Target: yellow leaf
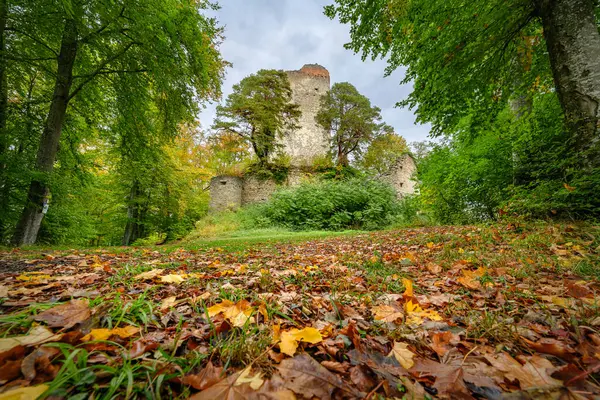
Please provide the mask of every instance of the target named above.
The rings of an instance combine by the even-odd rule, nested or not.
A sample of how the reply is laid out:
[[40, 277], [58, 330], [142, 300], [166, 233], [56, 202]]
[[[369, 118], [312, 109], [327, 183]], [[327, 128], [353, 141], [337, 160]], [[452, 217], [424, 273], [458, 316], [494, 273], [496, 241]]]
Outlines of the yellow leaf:
[[93, 329], [89, 334], [82, 337], [81, 341], [100, 340], [106, 340], [114, 335], [118, 336], [122, 338], [127, 338], [139, 332], [140, 329], [137, 327], [131, 326], [127, 326], [123, 328], [105, 329]]
[[184, 282], [185, 278], [183, 275], [173, 274], [168, 274], [170, 275], [162, 276], [161, 278], [161, 282], [166, 283], [180, 284], [180, 283]]
[[161, 310], [165, 310], [170, 308], [174, 306], [177, 302], [177, 297], [175, 296], [170, 296], [172, 297], [165, 298], [162, 302], [160, 308]]
[[432, 249], [434, 247], [434, 243], [432, 242], [428, 242], [427, 244], [427, 248]]
[[316, 328], [308, 327], [301, 330], [294, 328], [287, 331], [281, 333], [281, 339], [280, 348], [281, 352], [290, 356], [294, 355], [297, 349], [299, 342], [305, 342], [313, 344], [320, 343], [323, 339], [321, 333]]
[[404, 278], [402, 278], [402, 281], [405, 288], [404, 297], [408, 297], [410, 298], [414, 297], [413, 286], [413, 284], [411, 280]]
[[272, 344], [275, 344], [279, 342], [281, 338], [281, 329], [280, 324], [274, 324], [273, 327], [273, 335]]
[[415, 354], [408, 350], [408, 346], [406, 343], [398, 342], [394, 342], [394, 346], [392, 350], [388, 355], [388, 357], [393, 357], [406, 369], [410, 369], [414, 364], [413, 358]]
[[424, 310], [417, 304], [413, 303], [409, 300], [405, 305], [405, 309], [408, 317], [406, 323], [410, 325], [419, 325], [423, 323], [423, 318], [427, 318], [433, 321], [441, 321], [442, 319], [440, 315], [436, 311], [432, 310]]
[[16, 277], [15, 279], [21, 281], [39, 281], [44, 280], [51, 279], [51, 276], [46, 274], [39, 274], [29, 273], [27, 274], [23, 274]]
[[153, 270], [141, 273], [135, 276], [134, 275], [134, 279], [139, 280], [150, 280], [155, 278], [163, 273], [163, 269], [153, 269]]
[[258, 308], [258, 312], [263, 316], [264, 320], [264, 322], [268, 322], [269, 320], [269, 318], [268, 311], [267, 311], [265, 303], [261, 303]]
[[380, 321], [389, 322], [393, 322], [399, 319], [403, 319], [404, 316], [402, 312], [391, 306], [386, 305], [377, 306], [373, 307], [371, 311], [374, 315], [374, 319]]
[[261, 374], [260, 372], [253, 376], [254, 377], [250, 376], [251, 370], [251, 366], [249, 366], [244, 370], [243, 370], [239, 377], [235, 380], [234, 386], [238, 386], [243, 384], [248, 383], [253, 390], [258, 390], [262, 385], [265, 381], [261, 378]]
[[44, 343], [53, 339], [57, 339], [61, 337], [61, 335], [56, 335], [50, 330], [44, 326], [37, 326], [32, 328], [27, 335], [14, 337], [2, 338], [0, 340], [0, 353], [11, 349], [19, 345], [25, 346]]
[[42, 384], [35, 386], [21, 387], [9, 390], [5, 392], [0, 394], [0, 400], [34, 400], [38, 398], [48, 389], [47, 385]]
[[254, 322], [254, 320], [251, 316], [253, 312], [249, 302], [245, 300], [243, 300], [235, 304], [228, 300], [224, 300], [208, 309], [209, 318], [215, 316], [223, 312], [224, 317], [231, 322], [234, 327], [241, 327], [245, 325], [247, 321]]

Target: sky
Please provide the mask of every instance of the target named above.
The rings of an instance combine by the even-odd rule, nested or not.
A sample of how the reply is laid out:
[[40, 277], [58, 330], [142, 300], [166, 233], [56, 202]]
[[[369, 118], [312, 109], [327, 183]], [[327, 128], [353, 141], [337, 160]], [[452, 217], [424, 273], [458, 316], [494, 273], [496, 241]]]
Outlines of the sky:
[[[323, 7], [334, 0], [220, 0], [221, 9], [214, 14], [221, 25], [225, 27], [225, 39], [221, 46], [223, 58], [233, 64], [227, 71], [223, 89], [224, 98], [231, 92], [232, 86], [245, 77], [261, 69], [298, 70], [305, 64], [320, 64], [329, 70], [332, 84], [339, 82], [350, 82], [375, 105], [381, 108], [384, 121], [395, 128], [396, 132], [410, 142], [427, 140], [430, 126], [416, 124], [414, 115], [410, 110], [394, 107], [397, 102], [406, 98], [412, 90], [411, 85], [400, 85], [405, 71], [399, 69], [389, 76], [384, 78], [385, 60], [361, 60], [361, 56], [345, 49], [344, 44], [350, 41], [349, 27], [324, 16]], [[215, 116], [215, 104], [209, 105], [200, 115], [202, 126], [209, 128]]]

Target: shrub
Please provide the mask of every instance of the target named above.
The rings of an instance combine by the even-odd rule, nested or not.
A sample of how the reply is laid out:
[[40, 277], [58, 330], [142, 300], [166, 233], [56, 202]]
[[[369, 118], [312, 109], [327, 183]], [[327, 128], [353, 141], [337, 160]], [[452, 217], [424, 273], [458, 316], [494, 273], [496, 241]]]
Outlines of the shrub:
[[369, 230], [380, 229], [388, 225], [393, 221], [398, 209], [398, 203], [394, 191], [390, 186], [380, 182], [364, 179], [353, 179], [344, 181], [324, 181], [316, 183], [308, 183], [294, 188], [278, 191], [269, 202], [260, 207], [261, 214], [274, 224], [283, 226], [296, 230], [320, 230], [364, 229]]

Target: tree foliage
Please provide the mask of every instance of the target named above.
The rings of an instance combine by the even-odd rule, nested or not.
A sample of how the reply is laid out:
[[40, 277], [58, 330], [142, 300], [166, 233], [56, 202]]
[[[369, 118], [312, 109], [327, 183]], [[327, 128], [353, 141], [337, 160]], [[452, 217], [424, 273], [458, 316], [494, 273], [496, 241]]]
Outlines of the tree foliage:
[[[194, 120], [200, 102], [219, 96], [225, 64], [218, 50], [222, 32], [215, 20], [204, 16], [204, 10], [215, 7], [206, 1], [189, 2], [177, 0], [149, 1], [86, 2], [79, 0], [52, 1], [2, 0], [7, 19], [0, 18], [3, 50], [0, 59], [0, 80], [6, 79], [6, 92], [0, 92], [8, 100], [5, 114], [0, 100], [0, 162], [1, 208], [9, 211], [1, 214], [0, 229], [3, 241], [14, 231], [15, 243], [30, 243], [36, 239], [37, 231], [47, 210], [49, 218], [55, 206], [70, 201], [58, 196], [72, 194], [60, 190], [62, 177], [69, 179], [76, 177], [87, 184], [95, 161], [85, 157], [97, 146], [115, 146], [114, 170], [119, 163], [130, 166], [155, 159], [153, 154], [177, 136], [180, 123]], [[74, 169], [68, 177], [67, 167]], [[42, 229], [47, 234], [49, 226]]]
[[299, 106], [292, 102], [292, 92], [287, 75], [284, 71], [268, 70], [262, 70], [245, 78], [233, 87], [233, 91], [227, 98], [224, 105], [217, 106], [217, 118], [214, 124], [213, 128], [219, 131], [235, 133], [248, 142], [252, 147], [261, 164], [265, 164], [278, 148], [278, 140], [288, 132], [298, 128], [298, 120], [301, 114]]
[[362, 156], [359, 163], [364, 169], [376, 175], [381, 175], [387, 172], [392, 164], [402, 155], [409, 151], [408, 145], [403, 137], [393, 132], [387, 132], [373, 139]]
[[347, 167], [350, 163], [350, 155], [358, 155], [363, 151], [365, 146], [385, 130], [392, 129], [382, 122], [381, 111], [378, 107], [372, 106], [370, 100], [359, 92], [351, 83], [336, 83], [321, 99], [319, 112], [315, 118], [318, 124], [330, 133], [330, 144], [331, 152], [338, 166]]

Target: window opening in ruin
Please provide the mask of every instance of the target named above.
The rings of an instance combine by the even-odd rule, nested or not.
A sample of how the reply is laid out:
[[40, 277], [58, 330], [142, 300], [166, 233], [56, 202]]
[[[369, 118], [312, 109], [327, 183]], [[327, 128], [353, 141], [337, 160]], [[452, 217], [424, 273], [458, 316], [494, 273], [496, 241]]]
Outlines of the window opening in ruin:
[[220, 181], [221, 185], [225, 185], [228, 183], [225, 181]]

